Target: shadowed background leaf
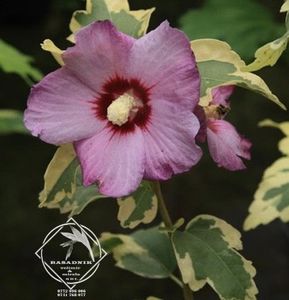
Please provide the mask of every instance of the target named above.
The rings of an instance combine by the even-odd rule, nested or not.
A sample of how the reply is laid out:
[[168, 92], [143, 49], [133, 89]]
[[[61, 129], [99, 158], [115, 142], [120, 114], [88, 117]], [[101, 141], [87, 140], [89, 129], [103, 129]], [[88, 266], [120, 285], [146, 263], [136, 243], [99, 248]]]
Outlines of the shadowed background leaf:
[[23, 116], [22, 112], [14, 110], [0, 110], [0, 135], [16, 133], [23, 133], [28, 134], [28, 131], [25, 127], [23, 123]]
[[4, 72], [9, 73], [15, 73], [22, 77], [30, 86], [34, 81], [37, 81], [41, 79], [42, 75], [40, 71], [31, 65], [33, 58], [29, 56], [22, 53], [18, 50], [12, 46], [0, 39], [0, 67]]
[[190, 39], [211, 38], [219, 39], [228, 42], [234, 50], [238, 52], [243, 59], [251, 59], [254, 53], [259, 46], [269, 41], [282, 35], [285, 31], [284, 26], [275, 21], [271, 12], [267, 9], [262, 4], [255, 0], [206, 0], [201, 8], [191, 10], [184, 14], [180, 19], [180, 28], [186, 32]]

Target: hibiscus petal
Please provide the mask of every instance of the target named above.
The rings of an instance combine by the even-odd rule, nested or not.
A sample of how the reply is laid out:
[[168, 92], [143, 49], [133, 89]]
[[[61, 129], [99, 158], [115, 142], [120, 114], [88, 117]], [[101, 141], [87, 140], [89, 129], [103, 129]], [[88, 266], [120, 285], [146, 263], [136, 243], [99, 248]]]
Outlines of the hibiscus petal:
[[229, 99], [229, 98], [232, 94], [234, 90], [234, 86], [233, 85], [230, 85], [226, 86], [220, 86], [213, 89], [212, 92], [213, 100], [212, 98], [211, 104], [220, 105], [224, 105], [222, 106], [228, 107], [230, 106]]
[[133, 133], [121, 134], [115, 132], [109, 128], [105, 128], [99, 133], [90, 138], [75, 143], [76, 151], [82, 167], [84, 184], [87, 186], [98, 181], [100, 191], [102, 194], [113, 197], [121, 197], [129, 194], [136, 190], [143, 177], [144, 171], [144, 146], [143, 137], [140, 129], [136, 128]]
[[31, 131], [33, 136], [39, 136], [43, 141], [57, 145], [71, 142], [92, 136], [94, 134], [104, 126], [102, 121], [97, 120], [91, 102], [95, 97], [95, 93], [73, 75], [64, 67], [48, 75], [39, 83], [32, 88], [28, 102], [28, 106], [25, 112], [24, 119], [25, 125]]
[[80, 30], [76, 35], [76, 45], [70, 48], [62, 55], [64, 62], [69, 70], [70, 70], [82, 81], [92, 88], [94, 91], [99, 92], [103, 84], [113, 76], [117, 75], [124, 76], [126, 75], [126, 67], [130, 51], [135, 39], [124, 34], [118, 31], [114, 25], [109, 21], [97, 21]]
[[214, 161], [220, 166], [232, 171], [244, 169], [246, 168], [241, 158], [250, 159], [250, 152], [251, 144], [248, 140], [241, 137], [236, 130], [229, 122], [222, 120], [215, 120], [209, 119], [208, 121], [207, 136], [209, 151]]
[[172, 102], [179, 106], [183, 106], [192, 111], [199, 100], [200, 84], [200, 79], [194, 56], [191, 50], [189, 41], [183, 32], [170, 27], [166, 20], [157, 28], [135, 42], [132, 48], [130, 57], [129, 72], [131, 76], [141, 80], [146, 86], [151, 87], [150, 92], [154, 101], [160, 99]]
[[146, 159], [145, 168], [145, 178], [149, 179], [162, 180], [168, 179], [173, 175], [187, 171], [199, 161], [202, 153], [201, 149], [195, 144], [195, 137], [199, 129], [199, 122], [193, 113], [187, 111], [185, 112], [176, 111], [173, 104], [169, 105], [166, 101], [160, 101], [152, 108], [152, 114], [150, 117], [150, 123], [144, 132], [145, 148], [145, 155]]

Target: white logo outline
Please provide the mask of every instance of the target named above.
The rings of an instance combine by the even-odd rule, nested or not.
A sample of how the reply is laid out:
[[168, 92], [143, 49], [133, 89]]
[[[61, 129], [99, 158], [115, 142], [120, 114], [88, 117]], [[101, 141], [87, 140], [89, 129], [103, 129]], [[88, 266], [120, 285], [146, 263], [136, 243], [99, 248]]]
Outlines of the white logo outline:
[[[41, 261], [44, 268], [48, 275], [58, 282], [63, 283], [70, 291], [78, 284], [84, 282], [90, 278], [96, 272], [99, 267], [101, 261], [106, 257], [108, 253], [101, 247], [99, 241], [95, 235], [90, 229], [85, 226], [78, 223], [73, 218], [69, 218], [66, 222], [53, 228], [45, 237], [43, 241], [42, 246], [34, 253]], [[99, 258], [93, 265], [79, 280], [75, 282], [71, 282], [67, 283], [56, 271], [47, 264], [43, 258], [43, 249], [53, 238], [57, 234], [66, 226], [71, 226], [73, 225], [79, 227], [93, 243], [94, 245], [98, 247], [99, 251]]]

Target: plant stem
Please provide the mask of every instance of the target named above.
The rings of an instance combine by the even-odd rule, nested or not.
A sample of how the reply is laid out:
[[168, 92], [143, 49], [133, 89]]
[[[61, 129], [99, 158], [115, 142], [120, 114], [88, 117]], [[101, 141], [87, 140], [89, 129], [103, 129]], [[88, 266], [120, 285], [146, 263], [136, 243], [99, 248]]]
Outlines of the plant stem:
[[[154, 181], [156, 182], [153, 182], [153, 187], [157, 197], [158, 201], [158, 206], [159, 212], [163, 221], [165, 225], [169, 230], [173, 230], [173, 223], [168, 211], [161, 189], [160, 184], [158, 181]], [[181, 285], [183, 292], [184, 300], [193, 300], [193, 295], [191, 290], [189, 286], [181, 281]], [[172, 279], [179, 284], [180, 280], [173, 275], [172, 274], [171, 279]]]
[[183, 291], [183, 295], [185, 300], [192, 300], [194, 299], [192, 291], [188, 285], [187, 284], [183, 284], [183, 288], [182, 286]]
[[183, 284], [180, 279], [175, 276], [176, 275], [170, 274], [170, 279], [172, 279], [181, 289], [183, 286]]
[[165, 202], [161, 189], [160, 184], [157, 180], [155, 183], [154, 181], [154, 187], [155, 191], [158, 201], [158, 208], [163, 221], [165, 225], [168, 229], [172, 229], [173, 227], [173, 223], [170, 216], [167, 208]]

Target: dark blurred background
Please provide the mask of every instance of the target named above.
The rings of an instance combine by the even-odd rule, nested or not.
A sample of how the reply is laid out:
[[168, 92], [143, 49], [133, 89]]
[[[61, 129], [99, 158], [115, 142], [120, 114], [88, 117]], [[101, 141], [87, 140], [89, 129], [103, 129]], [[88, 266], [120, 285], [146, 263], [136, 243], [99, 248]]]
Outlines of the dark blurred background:
[[[66, 221], [67, 215], [60, 215], [58, 210], [38, 209], [38, 194], [43, 186], [43, 175], [47, 165], [55, 151], [54, 147], [29, 136], [13, 135], [0, 137], [0, 217], [1, 231], [0, 248], [1, 272], [0, 283], [1, 299], [10, 300], [56, 299], [56, 288], [63, 288], [46, 274], [34, 253], [41, 244], [44, 237], [54, 226]], [[289, 120], [289, 114], [261, 96], [238, 88], [232, 97], [232, 110], [228, 118], [240, 131], [253, 142], [252, 159], [247, 165], [247, 170], [233, 173], [219, 168], [213, 163], [206, 150], [202, 160], [189, 174], [183, 174], [163, 184], [163, 189], [174, 219], [184, 216], [188, 220], [198, 214], [211, 214], [224, 219], [241, 231], [243, 222], [247, 214], [248, 208], [263, 172], [280, 154], [277, 149], [277, 143], [282, 135], [275, 129], [257, 127], [258, 122], [268, 117], [278, 121]], [[283, 32], [284, 15], [278, 13], [283, 1], [227, 0], [190, 1], [166, 0], [138, 0], [131, 3], [132, 8], [141, 8], [158, 7], [153, 15], [150, 28], [156, 27], [162, 20], [167, 19], [175, 26], [182, 26], [191, 38], [214, 37], [229, 41], [247, 62], [251, 61], [255, 50], [264, 43], [272, 40]], [[73, 10], [86, 7], [83, 0], [18, 1], [0, 0], [0, 38], [35, 58], [35, 65], [45, 74], [57, 68], [57, 64], [49, 54], [41, 50], [39, 44], [46, 38], [50, 38], [61, 48], [65, 48], [68, 44], [65, 39], [69, 34], [68, 24]], [[253, 261], [257, 271], [256, 282], [260, 291], [258, 300], [289, 300], [289, 234], [288, 225], [276, 221], [267, 226], [261, 226], [251, 232], [243, 232], [244, 256]], [[104, 260], [95, 275], [80, 287], [87, 289], [87, 300], [98, 299], [116, 300], [143, 299], [151, 294], [167, 300], [181, 300], [181, 294], [173, 283], [168, 280], [147, 280], [115, 267], [111, 256]], [[99, 235], [102, 231], [119, 232], [130, 232], [122, 229], [116, 220], [117, 208], [115, 199], [103, 199], [89, 205], [76, 219]], [[24, 110], [29, 88], [19, 76], [0, 73], [0, 107]], [[289, 105], [289, 69], [288, 50], [274, 68], [266, 68], [259, 73], [285, 104]], [[219, 298], [207, 287], [194, 295], [197, 300], [212, 300]], [[208, 7], [213, 2], [220, 4], [213, 15]], [[262, 9], [251, 8], [251, 3], [260, 5]], [[234, 2], [239, 4], [239, 14], [234, 7]], [[197, 15], [189, 11], [193, 9], [200, 9]], [[265, 22], [260, 22], [260, 16], [266, 15]], [[227, 27], [232, 27], [236, 34], [227, 31]]]

